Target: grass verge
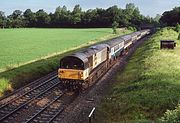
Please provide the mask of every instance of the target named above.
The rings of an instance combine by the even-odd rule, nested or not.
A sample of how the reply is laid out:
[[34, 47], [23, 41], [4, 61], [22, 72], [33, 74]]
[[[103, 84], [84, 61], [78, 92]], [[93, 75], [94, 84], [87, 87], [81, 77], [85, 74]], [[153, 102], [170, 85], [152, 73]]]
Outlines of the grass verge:
[[11, 92], [31, 82], [36, 79], [46, 75], [47, 74], [58, 69], [59, 65], [59, 61], [62, 57], [71, 53], [87, 47], [93, 44], [97, 43], [102, 42], [105, 40], [110, 39], [117, 36], [129, 33], [132, 32], [129, 30], [119, 30], [117, 34], [115, 35], [111, 33], [109, 33], [105, 36], [100, 36], [102, 37], [89, 41], [85, 41], [88, 43], [84, 43], [78, 46], [70, 48], [67, 50], [65, 50], [55, 55], [54, 53], [52, 56], [44, 57], [40, 58], [42, 59], [38, 59], [33, 62], [31, 62], [17, 66], [10, 67], [9, 69], [5, 71], [0, 73], [0, 96], [6, 95], [6, 94]]
[[[180, 61], [180, 42], [178, 39], [177, 41], [178, 33], [170, 28], [163, 28], [155, 34], [139, 48], [137, 50], [134, 54], [129, 60], [128, 64], [122, 72], [117, 73], [116, 77], [113, 80], [115, 83], [107, 96], [103, 99], [102, 103], [99, 107], [98, 113], [98, 123], [141, 123], [158, 122], [158, 120], [163, 114], [167, 109], [174, 109], [180, 101]], [[168, 39], [175, 40], [178, 46], [173, 50], [168, 50], [166, 49], [160, 50], [159, 41], [164, 39]]]

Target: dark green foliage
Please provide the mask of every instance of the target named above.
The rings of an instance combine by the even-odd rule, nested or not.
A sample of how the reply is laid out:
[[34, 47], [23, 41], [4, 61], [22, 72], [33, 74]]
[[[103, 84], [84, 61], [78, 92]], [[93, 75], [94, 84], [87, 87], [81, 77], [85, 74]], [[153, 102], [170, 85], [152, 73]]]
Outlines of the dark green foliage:
[[128, 29], [128, 30], [137, 31], [135, 27], [133, 27], [129, 26]]
[[25, 28], [26, 27], [34, 27], [36, 22], [36, 15], [29, 9], [28, 9], [23, 13], [24, 19]]
[[42, 10], [37, 11], [36, 14], [36, 20], [37, 18], [36, 23], [36, 27], [46, 27], [46, 25], [48, 25], [50, 21], [51, 20], [49, 16], [45, 11], [41, 9]]
[[82, 14], [80, 5], [75, 5], [75, 6], [72, 12], [72, 21], [70, 21], [74, 24], [77, 24], [81, 22], [81, 14]]
[[137, 28], [138, 27], [142, 24], [148, 23], [152, 23], [156, 22], [151, 18], [148, 18], [140, 14], [138, 7], [137, 7], [132, 3], [128, 3], [130, 4], [127, 4], [125, 9], [118, 8], [118, 6], [113, 6], [106, 9], [98, 8], [94, 9], [90, 9], [86, 11], [82, 11], [80, 5], [75, 5], [74, 9], [71, 11], [66, 8], [66, 6], [60, 7], [60, 6], [56, 8], [55, 12], [49, 14], [45, 12], [45, 11], [41, 9], [36, 12], [33, 12], [29, 9], [25, 10], [24, 14], [23, 12], [19, 10], [15, 10], [12, 14], [6, 17], [5, 17], [3, 12], [0, 12], [0, 27], [12, 28], [27, 27], [57, 27], [55, 28], [62, 27], [111, 27], [113, 22], [116, 21], [120, 26], [125, 27], [132, 26]]
[[119, 25], [115, 20], [112, 24], [113, 33], [116, 34], [117, 32], [117, 30], [115, 29], [117, 29]]
[[180, 24], [176, 24], [175, 31], [179, 32], [180, 34]]
[[6, 26], [14, 28], [17, 28], [24, 27], [24, 23], [22, 13], [23, 12], [19, 10], [15, 10], [12, 14], [7, 17], [7, 21], [8, 21], [6, 25]]
[[176, 24], [175, 31], [179, 33], [178, 38], [176, 39], [180, 40], [180, 24]]
[[0, 11], [0, 28], [4, 28], [5, 26], [5, 16], [4, 12]]
[[175, 7], [173, 10], [164, 12], [161, 18], [160, 17], [160, 22], [165, 25], [168, 26], [174, 26], [178, 23], [180, 23], [180, 7]]

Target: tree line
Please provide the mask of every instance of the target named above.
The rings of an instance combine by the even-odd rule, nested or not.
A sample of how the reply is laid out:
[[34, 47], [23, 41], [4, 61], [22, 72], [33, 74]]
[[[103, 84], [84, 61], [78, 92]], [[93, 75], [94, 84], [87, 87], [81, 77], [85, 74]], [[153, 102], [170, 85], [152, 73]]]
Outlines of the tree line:
[[[68, 10], [66, 6], [61, 7], [57, 7], [54, 13], [49, 13], [49, 14], [42, 9], [41, 9], [36, 12], [32, 12], [31, 9], [28, 9], [23, 12], [20, 10], [15, 10], [11, 15], [5, 16], [4, 12], [0, 11], [0, 28], [9, 28], [36, 27], [45, 28], [74, 27], [111, 27], [114, 22], [118, 23], [119, 26], [123, 27], [127, 27], [131, 26], [136, 28], [144, 24], [157, 24], [159, 23], [159, 19], [164, 23], [168, 23], [169, 25], [169, 17], [171, 17], [174, 24], [174, 13], [168, 12], [164, 13], [162, 17], [158, 15], [154, 18], [147, 16], [142, 15], [137, 7], [132, 3], [127, 3], [125, 9], [118, 8], [118, 6], [113, 6], [106, 9], [98, 8], [94, 9], [90, 9], [84, 12], [80, 6], [81, 5], [75, 5], [75, 6], [72, 11]], [[174, 10], [179, 12], [179, 7]], [[177, 16], [179, 17], [179, 13]]]
[[120, 26], [130, 26], [137, 27], [142, 24], [145, 23], [154, 23], [154, 21], [152, 18], [143, 16], [140, 12], [138, 8], [132, 3], [128, 3], [130, 4], [127, 4], [125, 9], [118, 8], [117, 6], [113, 6], [106, 9], [98, 8], [94, 9], [90, 9], [84, 12], [80, 6], [81, 5], [75, 5], [75, 6], [72, 11], [68, 10], [66, 6], [61, 7], [57, 7], [54, 13], [47, 13], [42, 9], [41, 9], [36, 12], [32, 12], [31, 9], [28, 9], [23, 12], [19, 10], [15, 10], [11, 15], [5, 16], [4, 12], [0, 11], [0, 27], [3, 28], [11, 28], [32, 27], [82, 27], [111, 27], [111, 26], [113, 22], [117, 22]]

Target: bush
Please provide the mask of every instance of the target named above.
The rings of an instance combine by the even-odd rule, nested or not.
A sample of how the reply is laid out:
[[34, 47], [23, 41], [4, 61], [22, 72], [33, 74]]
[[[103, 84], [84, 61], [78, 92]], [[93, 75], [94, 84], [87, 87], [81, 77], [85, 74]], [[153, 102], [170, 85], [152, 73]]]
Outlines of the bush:
[[115, 20], [112, 24], [113, 33], [116, 34], [117, 34], [117, 30], [116, 30], [119, 25], [119, 22], [118, 24]]
[[173, 110], [167, 110], [164, 115], [164, 116], [159, 119], [159, 123], [180, 123], [180, 104]]
[[137, 31], [137, 29], [135, 27], [129, 26], [128, 29], [133, 31]]
[[180, 33], [180, 24], [177, 24], [175, 28], [175, 31]]
[[179, 32], [178, 39], [179, 41], [180, 39], [180, 34]]

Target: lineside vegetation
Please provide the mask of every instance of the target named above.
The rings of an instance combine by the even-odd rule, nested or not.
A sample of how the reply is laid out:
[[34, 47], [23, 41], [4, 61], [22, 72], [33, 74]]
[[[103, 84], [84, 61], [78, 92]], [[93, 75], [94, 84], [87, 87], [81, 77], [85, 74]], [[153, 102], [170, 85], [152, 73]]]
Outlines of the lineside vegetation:
[[[128, 63], [123, 72], [119, 72], [113, 80], [115, 83], [107, 96], [103, 99], [102, 103], [99, 107], [98, 116], [98, 123], [138, 123], [161, 122], [172, 122], [172, 119], [180, 119], [178, 115], [179, 110], [178, 106], [175, 110], [175, 108], [178, 104], [180, 100], [180, 53], [180, 40], [177, 40], [179, 34], [171, 28], [163, 28], [155, 34], [139, 48], [137, 50], [133, 56], [130, 59]], [[160, 44], [159, 40], [167, 39], [176, 40], [177, 46], [174, 50], [165, 50], [167, 49], [160, 50]], [[168, 109], [173, 111], [166, 112]]]

